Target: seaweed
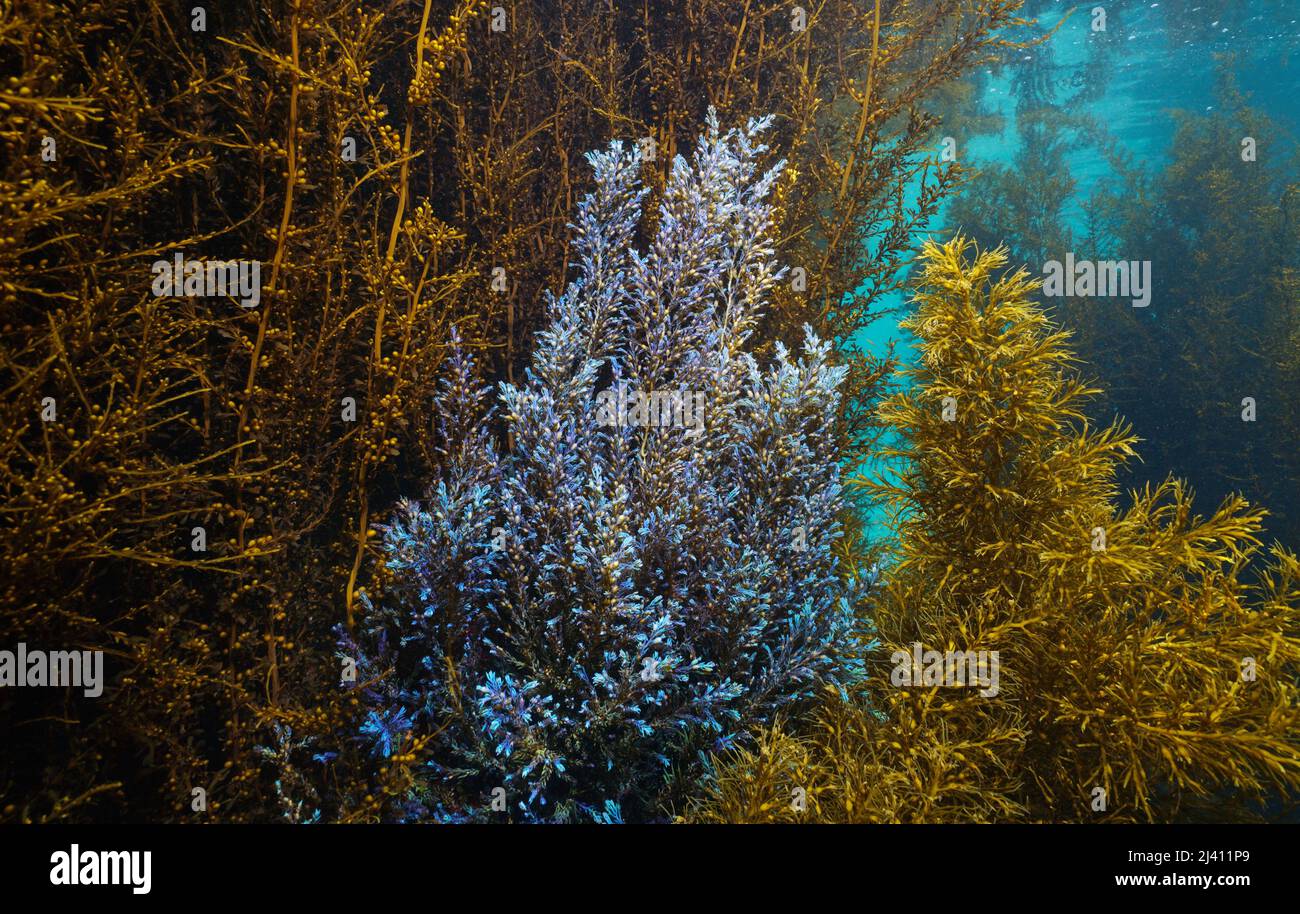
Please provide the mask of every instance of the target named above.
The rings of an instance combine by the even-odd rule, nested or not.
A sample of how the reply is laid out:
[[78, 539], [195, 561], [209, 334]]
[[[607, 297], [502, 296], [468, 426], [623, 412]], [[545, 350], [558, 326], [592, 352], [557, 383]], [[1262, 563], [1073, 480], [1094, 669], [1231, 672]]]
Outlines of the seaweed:
[[771, 194], [784, 162], [760, 171], [766, 119], [723, 133], [713, 115], [689, 163], [679, 155], [661, 201], [653, 240], [644, 253], [630, 246], [646, 193], [637, 180], [639, 153], [618, 143], [590, 156], [596, 189], [579, 204], [574, 245], [578, 274], [551, 308], [524, 385], [502, 384], [497, 401], [513, 447], [499, 454], [470, 363], [461, 357], [446, 371], [441, 401], [444, 449], [452, 458], [422, 505], [403, 503], [383, 537], [392, 581], [361, 645], [345, 637], [342, 651], [359, 659], [369, 717], [360, 735], [376, 755], [412, 772], [358, 815], [410, 820], [643, 821], [657, 817], [671, 779], [684, 790], [706, 751], [723, 751], [779, 711], [809, 699], [822, 684], [848, 685], [854, 669], [838, 659], [852, 635], [853, 582], [841, 575], [832, 546], [841, 534], [838, 453], [832, 432], [844, 369], [829, 364], [830, 347], [809, 332], [798, 361], [778, 344], [772, 365], [764, 370], [746, 350], [769, 292], [786, 275], [774, 259]]
[[[1298, 663], [1300, 659], [1300, 564], [1293, 553], [1259, 540], [1263, 511], [1231, 495], [1208, 518], [1193, 514], [1188, 488], [1172, 478], [1121, 497], [1116, 471], [1135, 456], [1135, 439], [1125, 424], [1094, 425], [1086, 417], [1086, 401], [1098, 391], [1080, 378], [1068, 336], [1031, 300], [1037, 283], [1023, 270], [1002, 273], [1006, 251], [975, 251], [973, 242], [961, 236], [925, 247], [915, 314], [905, 324], [920, 340], [911, 386], [883, 403], [882, 415], [899, 433], [895, 470], [882, 477], [849, 479], [886, 502], [899, 538], [868, 608], [879, 641], [865, 659], [871, 678], [848, 702], [833, 696], [809, 721], [766, 730], [758, 745], [725, 755], [709, 792], [685, 816], [693, 821], [1167, 821], [1195, 817], [1213, 805], [1216, 818], [1257, 815], [1263, 802], [1293, 794], [1300, 782]], [[917, 645], [936, 652], [997, 651], [1000, 681], [993, 690], [898, 677]]]

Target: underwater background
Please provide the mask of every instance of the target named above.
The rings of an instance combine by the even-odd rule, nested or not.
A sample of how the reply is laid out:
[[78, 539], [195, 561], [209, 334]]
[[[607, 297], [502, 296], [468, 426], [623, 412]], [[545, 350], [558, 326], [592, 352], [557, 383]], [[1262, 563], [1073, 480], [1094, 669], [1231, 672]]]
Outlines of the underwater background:
[[1300, 785], [1300, 315], [1300, 7], [1292, 0], [1065, 3], [1054, 0], [673, 0], [642, 4], [580, 0], [96, 0], [75, 4], [0, 0], [0, 783], [0, 823], [907, 823], [1293, 821]]
[[[1023, 7], [1049, 35], [1041, 44], [1008, 54], [1004, 67], [983, 69], [966, 80], [946, 122], [945, 134], [956, 140], [963, 165], [991, 175], [975, 178], [963, 194], [944, 207], [927, 234], [942, 238], [961, 228], [989, 244], [1024, 239], [1012, 252], [1038, 274], [1045, 253], [1062, 260], [1071, 240], [1078, 257], [1151, 259], [1163, 251], [1131, 249], [1112, 234], [1088, 245], [1090, 223], [1128, 220], [1130, 207], [1149, 207], [1147, 219], [1167, 221], [1164, 229], [1205, 236], [1232, 235], [1235, 249], [1247, 252], [1233, 272], [1296, 270], [1299, 252], [1283, 243], [1276, 260], [1263, 253], [1283, 239], [1270, 238], [1268, 223], [1218, 208], [1250, 205], [1227, 187], [1218, 196], [1197, 185], [1212, 180], [1211, 169], [1237, 166], [1226, 154], [1212, 161], [1188, 147], [1210, 125], [1248, 135], [1261, 114], [1275, 131], [1265, 178], [1274, 195], [1294, 206], [1300, 114], [1294, 83], [1300, 39], [1300, 9], [1288, 3], [1147, 2], [1105, 5], [1105, 32], [1094, 31], [1090, 6], [1038, 0]], [[1151, 445], [1127, 482], [1134, 485], [1172, 473], [1194, 480], [1202, 500], [1215, 502], [1235, 489], [1274, 505], [1270, 533], [1296, 545], [1295, 502], [1285, 491], [1296, 474], [1294, 427], [1279, 433], [1275, 450], [1232, 456], [1205, 452], [1204, 418], [1187, 409], [1187, 388], [1152, 364], [1168, 358], [1202, 363], [1216, 394], [1227, 398], [1228, 371], [1213, 364], [1218, 330], [1247, 350], [1256, 344], [1246, 329], [1272, 320], [1282, 333], [1294, 333], [1294, 291], [1260, 295], [1252, 282], [1234, 291], [1233, 318], [1197, 327], [1199, 301], [1178, 284], [1161, 284], [1162, 294], [1143, 315], [1153, 347], [1126, 346], [1107, 360], [1103, 337], [1081, 353], [1089, 363], [1115, 367], [1104, 376], [1113, 396], [1121, 385], [1130, 391], [1113, 405]], [[877, 321], [856, 336], [853, 343], [880, 354], [892, 347], [904, 359], [914, 358], [908, 335], [896, 333], [896, 322]], [[1148, 195], [1153, 185], [1180, 180], [1187, 210], [1172, 212]], [[1023, 189], [1014, 214], [988, 197], [1017, 176], [1042, 190]], [[1087, 307], [1099, 321], [1116, 323], [1114, 334], [1124, 334], [1122, 318], [1111, 311], [1128, 304], [1100, 299]], [[1191, 263], [1153, 260], [1156, 275], [1193, 273]], [[884, 301], [888, 307], [906, 311], [907, 294], [900, 291]], [[1244, 430], [1234, 424], [1221, 448], [1230, 452], [1244, 444], [1231, 436]], [[1281, 397], [1293, 374], [1271, 379]], [[1220, 417], [1233, 418], [1226, 404]]]
[[[963, 194], [946, 205], [927, 234], [941, 239], [960, 229], [987, 243], [1013, 242], [1013, 259], [1039, 275], [1044, 255], [1064, 259], [1067, 239], [1088, 239], [1089, 221], [1113, 218], [1117, 206], [1096, 202], [1106, 195], [1132, 195], [1131, 204], [1152, 209], [1151, 217], [1179, 221], [1166, 229], [1196, 232], [1206, 257], [1218, 256], [1216, 235], [1235, 235], [1243, 242], [1263, 229], [1245, 213], [1224, 211], [1249, 205], [1243, 199], [1192, 186], [1211, 166], [1187, 148], [1218, 128], [1249, 135], [1257, 111], [1268, 117], [1273, 139], [1264, 172], [1275, 198], [1294, 211], [1300, 108], [1294, 89], [1300, 38], [1300, 11], [1288, 3], [1133, 3], [1105, 5], [1105, 31], [1094, 30], [1090, 6], [1035, 0], [1022, 8], [1050, 34], [1041, 43], [1008, 55], [1004, 66], [971, 74], [945, 123], [944, 134], [957, 141], [959, 160], [977, 173]], [[1213, 364], [1216, 345], [1252, 348], [1257, 326], [1273, 324], [1281, 334], [1295, 334], [1294, 292], [1260, 295], [1251, 282], [1236, 290], [1232, 313], [1216, 325], [1197, 324], [1200, 300], [1176, 283], [1161, 283], [1162, 293], [1142, 316], [1155, 347], [1129, 347], [1108, 359], [1102, 337], [1081, 352], [1087, 363], [1111, 367], [1104, 375], [1117, 411], [1136, 423], [1137, 434], [1151, 442], [1126, 481], [1132, 486], [1173, 473], [1192, 479], [1203, 502], [1215, 502], [1234, 489], [1275, 505], [1268, 532], [1296, 545], [1296, 501], [1286, 493], [1296, 472], [1294, 426], [1281, 433], [1272, 449], [1236, 451], [1234, 457], [1204, 451], [1204, 418], [1187, 408], [1188, 388], [1173, 377], [1159, 385], [1152, 360], [1179, 358], [1203, 364], [1212, 381], [1229, 382], [1229, 373]], [[891, 348], [906, 361], [915, 358], [909, 335], [896, 332], [896, 322], [879, 321], [854, 336], [853, 343], [879, 355]], [[989, 213], [988, 195], [1018, 173], [1022, 182], [1046, 177], [1040, 199], [1027, 189], [1016, 213]], [[1075, 240], [1077, 256], [1151, 258], [1162, 250], [1141, 250], [1111, 236], [1090, 244]], [[1175, 216], [1139, 191], [1182, 178], [1185, 210]], [[1300, 259], [1289, 234], [1266, 269], [1295, 270]], [[1128, 304], [1102, 299], [1086, 306], [1099, 321], [1116, 321], [1115, 335], [1126, 332], [1112, 310]], [[1192, 272], [1185, 260], [1152, 261], [1157, 274]], [[884, 298], [883, 306], [906, 313], [906, 292]], [[1236, 424], [1224, 432], [1223, 452], [1238, 448]], [[1289, 385], [1295, 377], [1279, 371], [1270, 384]], [[1282, 415], [1294, 415], [1280, 389]], [[867, 510], [885, 534], [880, 510]], [[1240, 273], [1255, 274], [1255, 265], [1241, 264]], [[1215, 279], [1229, 285], [1230, 269]], [[1008, 30], [1022, 40], [1031, 31]]]

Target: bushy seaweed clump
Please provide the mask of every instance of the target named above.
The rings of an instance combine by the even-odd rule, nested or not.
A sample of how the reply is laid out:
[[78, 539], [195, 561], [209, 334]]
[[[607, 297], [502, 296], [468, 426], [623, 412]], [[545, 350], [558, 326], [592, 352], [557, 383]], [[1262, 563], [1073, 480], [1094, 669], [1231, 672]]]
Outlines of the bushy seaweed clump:
[[[967, 255], [973, 243], [960, 237], [945, 246], [927, 245], [917, 313], [903, 325], [919, 336], [920, 357], [910, 388], [885, 402], [881, 414], [900, 434], [898, 474], [865, 484], [893, 509], [900, 539], [886, 585], [872, 608], [881, 641], [869, 658], [869, 684], [853, 702], [829, 701], [807, 732], [768, 730], [757, 748], [732, 754], [694, 818], [707, 821], [815, 821], [1166, 820], [1196, 816], [1196, 807], [1213, 804], [1217, 818], [1299, 785], [1300, 563], [1280, 546], [1265, 554], [1257, 535], [1263, 512], [1232, 496], [1208, 518], [1192, 516], [1188, 490], [1174, 479], [1134, 494], [1128, 507], [1118, 505], [1117, 468], [1134, 455], [1134, 439], [1125, 426], [1093, 427], [1084, 418], [1084, 402], [1096, 392], [1075, 377], [1067, 339], [1030, 300], [1035, 286], [1023, 271], [994, 278], [1006, 259], [1004, 250]], [[951, 685], [915, 685], [894, 675], [899, 650], [910, 655], [917, 643], [936, 651], [999, 651], [1000, 672], [997, 692]]]
[[[395, 789], [394, 808], [378, 814], [445, 820], [602, 821], [655, 818], [670, 780], [689, 783], [707, 751], [722, 751], [779, 711], [848, 676], [837, 666], [836, 647], [848, 643], [851, 587], [841, 580], [831, 546], [839, 535], [840, 486], [834, 433], [842, 369], [828, 364], [829, 345], [808, 334], [803, 358], [795, 360], [778, 344], [774, 363], [764, 371], [744, 349], [767, 293], [784, 273], [773, 260], [771, 189], [783, 163], [760, 173], [762, 120], [722, 135], [713, 116], [690, 164], [679, 156], [673, 165], [648, 251], [632, 247], [644, 192], [638, 185], [639, 155], [618, 144], [590, 156], [596, 188], [579, 206], [574, 247], [579, 276], [551, 306], [525, 384], [500, 387], [501, 426], [494, 425], [466, 355], [454, 356], [441, 386], [439, 439], [447, 467], [422, 504], [404, 503], [384, 535], [392, 581], [383, 608], [369, 608], [369, 649], [359, 666], [370, 713], [363, 736], [392, 765], [425, 764]], [[678, 394], [687, 410], [637, 415], [641, 394]], [[362, 649], [345, 638], [349, 658]], [[511, 445], [494, 446], [498, 430]]]

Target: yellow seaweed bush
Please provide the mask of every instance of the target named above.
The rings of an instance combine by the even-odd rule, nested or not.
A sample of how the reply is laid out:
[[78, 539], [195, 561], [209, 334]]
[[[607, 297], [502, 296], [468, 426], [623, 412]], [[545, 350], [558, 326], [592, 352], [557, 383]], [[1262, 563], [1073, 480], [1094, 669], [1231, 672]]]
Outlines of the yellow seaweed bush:
[[[1085, 419], [1084, 405], [1097, 391], [1078, 378], [1068, 339], [1030, 299], [1036, 285], [1024, 271], [1004, 273], [1005, 251], [979, 251], [961, 236], [944, 245], [926, 244], [915, 314], [905, 324], [919, 339], [919, 359], [904, 390], [882, 403], [881, 416], [900, 434], [885, 477], [855, 481], [889, 506], [899, 539], [870, 609], [877, 631], [867, 687], [846, 702], [832, 696], [804, 727], [774, 727], [749, 748], [722, 759], [709, 797], [687, 812], [688, 820], [737, 822], [1160, 821], [1194, 817], [1211, 802], [1220, 818], [1300, 787], [1300, 562], [1282, 547], [1265, 548], [1257, 536], [1264, 512], [1230, 496], [1209, 518], [1191, 515], [1189, 490], [1173, 478], [1121, 500], [1115, 471], [1135, 455], [1135, 439], [1121, 423], [1096, 428]], [[900, 673], [919, 644], [926, 651], [989, 651], [998, 673], [972, 687]]]

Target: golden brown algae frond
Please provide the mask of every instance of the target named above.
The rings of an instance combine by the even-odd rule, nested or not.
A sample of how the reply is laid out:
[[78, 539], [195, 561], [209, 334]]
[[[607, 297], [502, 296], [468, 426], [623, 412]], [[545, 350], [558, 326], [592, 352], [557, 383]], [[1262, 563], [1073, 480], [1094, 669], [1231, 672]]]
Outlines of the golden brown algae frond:
[[[870, 611], [881, 643], [868, 659], [870, 681], [851, 704], [833, 698], [806, 728], [764, 734], [757, 748], [724, 760], [712, 797], [690, 816], [712, 821], [1149, 821], [1188, 817], [1227, 791], [1239, 805], [1300, 786], [1300, 562], [1279, 546], [1266, 551], [1257, 537], [1263, 512], [1232, 496], [1207, 519], [1191, 515], [1189, 491], [1175, 479], [1121, 499], [1113, 479], [1117, 467], [1135, 455], [1133, 436], [1120, 423], [1097, 429], [1084, 420], [1083, 403], [1096, 391], [1077, 378], [1067, 338], [1028, 298], [1035, 286], [1024, 271], [1004, 273], [1004, 251], [978, 251], [961, 236], [944, 245], [928, 244], [911, 329], [919, 338], [919, 361], [908, 389], [883, 403], [882, 415], [899, 433], [897, 472], [882, 480], [857, 480], [891, 507], [899, 533], [898, 552]], [[1001, 669], [995, 693], [897, 675], [918, 644], [934, 652], [996, 650]], [[790, 799], [801, 788], [804, 810]]]

